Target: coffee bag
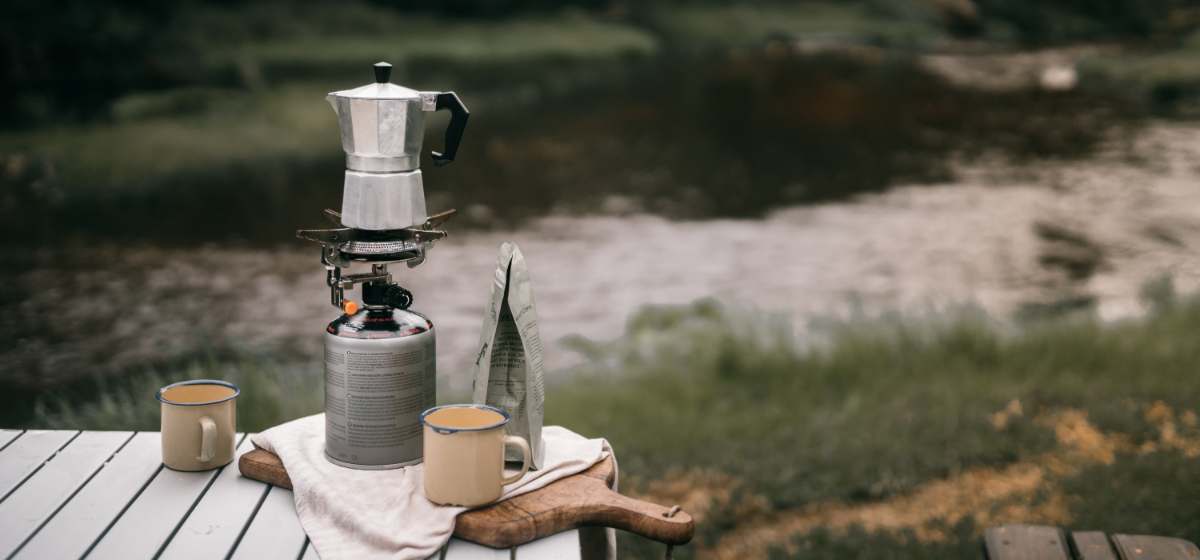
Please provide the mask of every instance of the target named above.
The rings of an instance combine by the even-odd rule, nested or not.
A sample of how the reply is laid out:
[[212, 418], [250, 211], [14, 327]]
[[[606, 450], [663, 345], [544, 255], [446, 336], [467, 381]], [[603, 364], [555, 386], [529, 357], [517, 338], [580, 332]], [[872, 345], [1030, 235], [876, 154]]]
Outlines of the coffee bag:
[[[475, 403], [492, 405], [505, 411], [513, 418], [507, 428], [509, 433], [527, 439], [532, 451], [532, 468], [540, 468], [543, 463], [544, 451], [541, 440], [544, 412], [543, 348], [538, 329], [538, 322], [527, 264], [516, 244], [508, 242], [501, 245], [491, 287], [491, 296], [484, 314], [479, 346], [473, 368], [473, 399]], [[505, 459], [521, 461], [519, 454], [512, 453]]]

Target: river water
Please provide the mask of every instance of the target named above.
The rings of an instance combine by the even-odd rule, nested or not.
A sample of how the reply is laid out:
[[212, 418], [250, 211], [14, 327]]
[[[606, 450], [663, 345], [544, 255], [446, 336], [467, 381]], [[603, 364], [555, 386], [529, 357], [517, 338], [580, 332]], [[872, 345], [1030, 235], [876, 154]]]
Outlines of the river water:
[[[395, 266], [399, 281], [416, 293], [415, 308], [431, 317], [439, 332], [438, 357], [443, 378], [454, 389], [465, 389], [498, 244], [507, 240], [518, 242], [530, 263], [549, 367], [562, 372], [577, 360], [559, 341], [570, 334], [605, 340], [620, 335], [630, 314], [646, 304], [680, 304], [712, 296], [738, 306], [790, 315], [800, 338], [808, 337], [813, 319], [901, 311], [921, 314], [964, 304], [980, 305], [1002, 319], [1031, 304], [1090, 298], [1103, 318], [1116, 319], [1144, 311], [1138, 294], [1146, 282], [1169, 274], [1181, 290], [1195, 289], [1200, 272], [1200, 126], [1161, 122], [1147, 125], [1134, 137], [1115, 131], [1092, 156], [1081, 160], [1015, 164], [1000, 161], [959, 159], [951, 163], [956, 180], [938, 185], [904, 185], [838, 202], [776, 209], [760, 219], [671, 220], [630, 210], [606, 215], [551, 215], [515, 227], [455, 234], [435, 246], [427, 262], [414, 270]], [[194, 358], [266, 357], [287, 364], [317, 364], [323, 326], [334, 318], [316, 249], [300, 242], [271, 249], [211, 245], [188, 249], [109, 243], [8, 253], [5, 335], [12, 343], [0, 348], [0, 371], [32, 385], [45, 386], [82, 377], [163, 368]], [[618, 200], [609, 209], [628, 208]]]

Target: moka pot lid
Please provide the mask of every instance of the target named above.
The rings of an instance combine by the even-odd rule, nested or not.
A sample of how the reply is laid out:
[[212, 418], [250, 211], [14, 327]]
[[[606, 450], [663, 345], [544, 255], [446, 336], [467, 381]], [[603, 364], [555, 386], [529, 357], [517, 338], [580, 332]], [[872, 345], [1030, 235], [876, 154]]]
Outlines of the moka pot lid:
[[390, 76], [392, 65], [386, 62], [379, 62], [374, 65], [376, 82], [351, 89], [332, 92], [328, 93], [329, 97], [338, 98], [392, 100], [408, 100], [417, 101], [421, 99], [421, 95], [419, 91], [391, 83]]

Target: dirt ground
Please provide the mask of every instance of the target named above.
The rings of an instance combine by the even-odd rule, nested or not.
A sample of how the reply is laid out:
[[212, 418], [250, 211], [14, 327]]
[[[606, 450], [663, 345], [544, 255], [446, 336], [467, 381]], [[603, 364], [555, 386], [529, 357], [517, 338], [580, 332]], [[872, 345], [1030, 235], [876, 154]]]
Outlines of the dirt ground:
[[1013, 422], [1033, 422], [1053, 432], [1059, 445], [1054, 451], [1000, 467], [968, 469], [943, 479], [929, 481], [908, 494], [881, 501], [849, 504], [835, 501], [811, 504], [795, 510], [772, 511], [766, 497], [744, 492], [738, 479], [718, 472], [684, 471], [647, 485], [641, 497], [658, 503], [679, 504], [701, 523], [715, 511], [727, 510], [743, 521], [711, 547], [697, 547], [698, 558], [732, 559], [765, 557], [771, 547], [789, 548], [793, 536], [820, 528], [841, 534], [854, 525], [872, 533], [908, 531], [922, 542], [939, 542], [949, 537], [943, 529], [969, 517], [977, 528], [1009, 523], [1065, 525], [1071, 524], [1070, 497], [1057, 482], [1091, 465], [1112, 465], [1119, 453], [1145, 454], [1175, 451], [1189, 458], [1200, 457], [1200, 435], [1196, 413], [1189, 411], [1179, 414], [1161, 401], [1144, 407], [1144, 419], [1156, 428], [1156, 437], [1138, 443], [1131, 434], [1105, 433], [1089, 422], [1086, 413], [1073, 409], [1051, 410], [1030, 418], [1024, 415], [1019, 401], [1014, 401], [992, 416], [998, 431]]

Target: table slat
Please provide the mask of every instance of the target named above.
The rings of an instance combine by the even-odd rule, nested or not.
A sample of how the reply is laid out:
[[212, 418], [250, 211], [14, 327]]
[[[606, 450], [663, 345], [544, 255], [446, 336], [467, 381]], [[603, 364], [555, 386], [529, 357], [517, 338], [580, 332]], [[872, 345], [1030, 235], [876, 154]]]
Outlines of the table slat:
[[0, 501], [15, 489], [32, 473], [40, 467], [59, 449], [80, 432], [74, 431], [28, 430], [0, 452]]
[[77, 558], [87, 550], [147, 483], [161, 469], [161, 452], [160, 435], [156, 432], [142, 432], [133, 436], [99, 472], [18, 551], [17, 558]]
[[[306, 544], [305, 550], [300, 560], [319, 560], [320, 558], [310, 540]], [[441, 550], [430, 556], [425, 560], [441, 560], [446, 547], [444, 545]]]
[[0, 431], [0, 451], [11, 441], [22, 434], [24, 430], [12, 430], [4, 429]]
[[134, 434], [130, 432], [102, 432], [83, 432], [57, 453], [39, 470], [0, 504], [0, 557], [7, 557], [97, 472]]
[[1101, 531], [1077, 531], [1070, 534], [1078, 560], [1118, 560], [1105, 533]]
[[[231, 464], [219, 470], [195, 472], [184, 472], [163, 468], [89, 553], [88, 558], [102, 559], [109, 558], [120, 559], [153, 557], [168, 540], [193, 506], [201, 497], [215, 477], [225, 469], [237, 469], [236, 464]], [[238, 434], [235, 439], [240, 443], [244, 435]]]
[[1177, 538], [1147, 535], [1112, 534], [1112, 539], [1122, 560], [1192, 560], [1200, 557], [1200, 547], [1186, 540]]
[[[238, 537], [249, 523], [254, 512], [269, 489], [269, 485], [240, 476], [236, 459], [220, 473], [217, 478], [168, 544], [161, 557], [165, 559], [204, 559], [225, 556], [232, 548]], [[238, 449], [237, 457], [254, 448], [247, 436]]]
[[1012, 524], [987, 529], [984, 534], [985, 556], [988, 560], [1071, 560], [1072, 556], [1068, 548], [1064, 532], [1059, 527], [1034, 525]]
[[444, 560], [510, 560], [512, 554], [510, 549], [496, 549], [456, 539], [452, 539], [448, 544], [445, 553]]
[[297, 558], [305, 547], [306, 537], [298, 519], [293, 500], [293, 493], [289, 490], [277, 487], [271, 487], [265, 499], [233, 554], [232, 559], [254, 559], [285, 558], [291, 560]]
[[555, 534], [520, 546], [515, 549], [514, 560], [580, 560], [581, 554], [580, 536], [578, 530], [573, 530]]

